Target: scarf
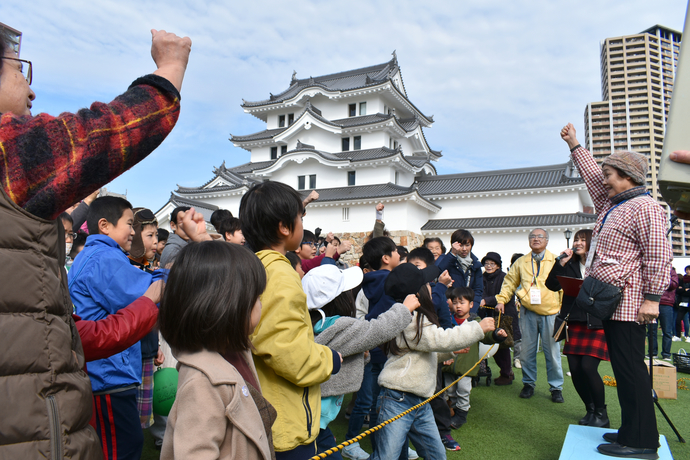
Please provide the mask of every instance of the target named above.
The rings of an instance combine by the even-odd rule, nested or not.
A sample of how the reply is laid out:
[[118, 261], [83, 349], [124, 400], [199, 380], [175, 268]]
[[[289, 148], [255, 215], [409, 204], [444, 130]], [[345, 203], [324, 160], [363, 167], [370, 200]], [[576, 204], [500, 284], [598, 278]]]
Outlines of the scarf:
[[533, 260], [538, 263], [543, 260], [545, 254], [545, 250], [538, 254], [533, 252], [531, 254]]
[[454, 254], [454, 255], [460, 266], [463, 272], [467, 272], [468, 268], [472, 266], [473, 262], [471, 255], [467, 254], [469, 255], [465, 257], [464, 258], [459, 255]]
[[643, 186], [638, 186], [624, 191], [609, 199], [613, 204], [617, 204], [623, 201], [643, 195], [647, 193], [646, 187], [642, 185]]

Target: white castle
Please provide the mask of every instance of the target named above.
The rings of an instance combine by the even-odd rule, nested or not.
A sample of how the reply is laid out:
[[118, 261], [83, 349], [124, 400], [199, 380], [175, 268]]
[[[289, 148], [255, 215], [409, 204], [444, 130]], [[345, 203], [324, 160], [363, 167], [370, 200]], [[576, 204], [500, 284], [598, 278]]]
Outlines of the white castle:
[[488, 251], [498, 252], [508, 263], [512, 253], [528, 251], [527, 233], [536, 226], [550, 231], [551, 251], [559, 252], [566, 247], [564, 232], [593, 227], [595, 215], [584, 183], [571, 163], [530, 168], [438, 175], [433, 163], [443, 155], [428, 145], [423, 131], [434, 123], [433, 116], [424, 115], [408, 98], [395, 52], [391, 60], [379, 65], [307, 79], [296, 79], [294, 73], [287, 89], [264, 100], [253, 102], [243, 101], [243, 110], [266, 123], [266, 129], [254, 134], [230, 137], [232, 143], [251, 152], [251, 162], [228, 168], [225, 163], [213, 169], [213, 178], [199, 187], [178, 187], [157, 214], [161, 227], [168, 227], [170, 211], [179, 204], [193, 206], [208, 219], [214, 210], [224, 207], [237, 216], [242, 195], [255, 183], [268, 180], [284, 182], [307, 196], [312, 189], [320, 194], [319, 200], [309, 204], [303, 227], [313, 230], [317, 227], [354, 240], [356, 250], [375, 222], [375, 203], [384, 202], [384, 222], [396, 242], [411, 248], [418, 246], [425, 237], [440, 237], [448, 248], [451, 233], [460, 227], [470, 230], [475, 238], [474, 253], [480, 258]]

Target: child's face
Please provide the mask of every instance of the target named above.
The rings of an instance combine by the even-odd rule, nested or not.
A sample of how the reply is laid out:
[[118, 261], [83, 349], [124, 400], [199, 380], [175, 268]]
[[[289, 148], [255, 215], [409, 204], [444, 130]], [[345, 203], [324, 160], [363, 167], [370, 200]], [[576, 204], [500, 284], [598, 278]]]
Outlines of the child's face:
[[66, 243], [72, 243], [74, 238], [73, 235], [73, 224], [70, 222], [66, 220], [61, 220], [62, 223], [65, 231], [65, 239]]
[[156, 252], [158, 240], [157, 239], [157, 226], [153, 225], [146, 225], [142, 230], [141, 235], [143, 244], [145, 251], [145, 260], [151, 260], [154, 256]]
[[384, 255], [382, 259], [383, 264], [386, 264], [390, 270], [392, 270], [400, 264], [400, 256], [397, 250], [393, 250], [390, 256], [388, 255]]
[[[133, 211], [130, 209], [126, 209], [115, 225], [109, 222], [104, 219], [99, 220], [99, 231], [113, 239], [124, 251], [128, 252], [131, 250], [133, 235], [134, 237], [135, 232], [132, 226], [134, 219]], [[106, 225], [104, 227], [100, 225], [104, 220]]]
[[245, 243], [245, 239], [241, 230], [238, 230], [233, 233], [227, 232], [226, 233], [226, 241], [229, 243], [244, 245]]
[[315, 257], [317, 252], [316, 244], [312, 242], [305, 242], [301, 244], [299, 249], [297, 252], [301, 259], [311, 259]]
[[426, 268], [427, 268], [427, 266], [425, 262], [423, 260], [419, 259], [408, 259], [408, 263], [410, 263], [414, 265], [419, 269], [422, 270]]
[[473, 302], [463, 298], [456, 298], [451, 302], [449, 298], [449, 306], [454, 315], [459, 318], [464, 319], [468, 317], [470, 310], [472, 306]]
[[435, 261], [442, 253], [443, 253], [441, 245], [437, 242], [429, 242], [426, 247], [431, 251], [434, 256]]
[[250, 329], [249, 334], [253, 333], [256, 326], [259, 324], [261, 316], [262, 306], [260, 299], [257, 299], [252, 309], [250, 319]]
[[162, 255], [162, 253], [164, 249], [167, 242], [167, 240], [160, 240], [162, 241], [158, 241], [156, 248], [156, 253], [157, 251], [158, 255]]

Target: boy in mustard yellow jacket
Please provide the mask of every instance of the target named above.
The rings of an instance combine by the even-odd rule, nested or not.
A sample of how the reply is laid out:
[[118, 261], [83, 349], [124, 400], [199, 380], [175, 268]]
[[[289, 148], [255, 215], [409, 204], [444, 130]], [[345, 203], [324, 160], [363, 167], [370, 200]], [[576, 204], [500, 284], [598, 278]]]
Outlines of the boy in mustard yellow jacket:
[[302, 243], [304, 206], [300, 195], [289, 186], [276, 182], [266, 182], [254, 186], [243, 197], [240, 206], [241, 225], [246, 242], [255, 252], [266, 269], [267, 287], [260, 299], [262, 303], [261, 320], [250, 337], [254, 361], [264, 397], [277, 409], [277, 419], [273, 426], [273, 440], [277, 459], [308, 458], [316, 453], [315, 439], [319, 433], [321, 396], [320, 385], [340, 370], [342, 359], [339, 353], [315, 342], [306, 300], [300, 278], [285, 256], [286, 251], [295, 251]]

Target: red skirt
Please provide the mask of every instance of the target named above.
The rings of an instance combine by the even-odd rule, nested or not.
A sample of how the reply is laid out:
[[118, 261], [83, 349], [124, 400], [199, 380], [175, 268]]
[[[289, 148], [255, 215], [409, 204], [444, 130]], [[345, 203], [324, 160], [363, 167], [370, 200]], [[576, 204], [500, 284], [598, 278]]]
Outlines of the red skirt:
[[602, 360], [609, 361], [609, 357], [604, 330], [602, 329], [588, 329], [586, 322], [570, 321], [568, 324], [568, 334], [569, 340], [564, 344], [563, 353], [567, 355], [585, 355], [594, 357]]

